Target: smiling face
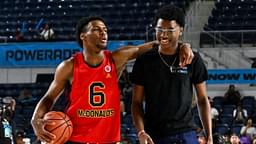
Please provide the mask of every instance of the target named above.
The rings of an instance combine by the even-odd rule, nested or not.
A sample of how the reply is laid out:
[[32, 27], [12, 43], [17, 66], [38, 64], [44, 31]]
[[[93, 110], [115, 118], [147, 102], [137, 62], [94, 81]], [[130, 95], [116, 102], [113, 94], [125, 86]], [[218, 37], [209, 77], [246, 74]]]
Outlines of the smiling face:
[[81, 33], [80, 35], [80, 39], [85, 42], [84, 43], [86, 48], [96, 48], [96, 50], [102, 50], [106, 48], [108, 38], [106, 25], [102, 21], [98, 20], [94, 20], [90, 22], [89, 22], [86, 28], [87, 29], [86, 31]]
[[157, 20], [156, 27], [156, 39], [158, 40], [161, 47], [162, 48], [170, 48], [171, 45], [176, 45], [178, 42], [179, 38], [182, 33], [183, 29], [175, 20], [170, 20], [172, 21], [161, 19], [161, 18]]

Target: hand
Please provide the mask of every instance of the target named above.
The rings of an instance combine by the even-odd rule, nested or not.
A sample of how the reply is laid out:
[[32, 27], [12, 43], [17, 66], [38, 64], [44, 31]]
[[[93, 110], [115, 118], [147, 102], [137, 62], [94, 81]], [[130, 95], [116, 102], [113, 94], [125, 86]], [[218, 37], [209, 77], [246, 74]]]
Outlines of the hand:
[[139, 135], [138, 136], [140, 144], [154, 144], [154, 143], [150, 136], [144, 131]]
[[207, 144], [213, 144], [213, 142], [212, 138], [208, 138], [207, 140]]
[[187, 64], [191, 64], [192, 60], [194, 57], [194, 55], [190, 44], [188, 43], [182, 43], [181, 46], [179, 56], [180, 61], [179, 66], [182, 67], [186, 66]]
[[45, 126], [48, 125], [52, 125], [56, 124], [54, 122], [42, 119], [33, 119], [31, 122], [33, 128], [36, 136], [37, 136], [40, 141], [49, 144], [47, 143], [52, 144], [53, 144], [53, 140], [55, 139], [55, 135], [46, 130], [45, 131]]

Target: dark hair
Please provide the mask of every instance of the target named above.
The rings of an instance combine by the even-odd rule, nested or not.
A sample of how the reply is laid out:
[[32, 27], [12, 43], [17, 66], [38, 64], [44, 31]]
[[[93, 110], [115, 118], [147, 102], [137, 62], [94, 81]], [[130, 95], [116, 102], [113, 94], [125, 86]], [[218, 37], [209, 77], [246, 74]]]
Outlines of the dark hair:
[[225, 140], [221, 134], [216, 133], [214, 134], [213, 135], [213, 143], [216, 144], [225, 144]]
[[82, 40], [80, 39], [80, 35], [82, 32], [86, 32], [87, 31], [87, 27], [88, 23], [95, 20], [99, 20], [103, 22], [104, 23], [105, 23], [104, 19], [99, 16], [91, 16], [89, 17], [84, 17], [79, 20], [76, 26], [76, 38], [78, 43], [81, 48], [83, 47]]
[[156, 14], [154, 21], [154, 25], [156, 25], [159, 18], [160, 19], [169, 20], [169, 21], [174, 20], [182, 27], [186, 26], [185, 25], [185, 15], [182, 9], [179, 8], [171, 4], [169, 5], [167, 5], [159, 9]]

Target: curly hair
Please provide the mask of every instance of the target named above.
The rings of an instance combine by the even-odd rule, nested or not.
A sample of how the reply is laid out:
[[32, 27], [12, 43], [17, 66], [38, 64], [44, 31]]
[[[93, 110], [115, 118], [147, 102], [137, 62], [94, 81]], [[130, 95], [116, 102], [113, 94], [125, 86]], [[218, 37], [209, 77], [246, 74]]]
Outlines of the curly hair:
[[92, 16], [88, 17], [84, 17], [79, 20], [76, 26], [76, 39], [80, 47], [83, 48], [83, 44], [81, 39], [80, 38], [80, 34], [83, 32], [87, 32], [88, 29], [87, 28], [88, 24], [92, 21], [97, 20], [103, 21], [101, 22], [105, 23], [104, 19], [102, 17], [98, 16]]
[[169, 21], [174, 20], [182, 27], [186, 26], [185, 25], [185, 15], [183, 11], [183, 10], [178, 7], [174, 6], [176, 5], [169, 4], [171, 5], [167, 5], [163, 7], [158, 10], [154, 19], [154, 25], [156, 25], [158, 20], [160, 19], [169, 20]]

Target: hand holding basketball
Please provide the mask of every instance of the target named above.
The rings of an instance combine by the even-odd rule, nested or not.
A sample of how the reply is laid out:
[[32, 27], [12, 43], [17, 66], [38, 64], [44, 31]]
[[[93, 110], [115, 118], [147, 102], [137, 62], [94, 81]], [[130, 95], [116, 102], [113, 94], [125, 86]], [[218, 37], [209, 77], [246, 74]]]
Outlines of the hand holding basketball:
[[44, 117], [44, 120], [51, 121], [55, 122], [54, 123], [54, 125], [45, 125], [45, 130], [46, 130], [55, 135], [55, 138], [53, 142], [55, 144], [61, 144], [65, 143], [69, 139], [71, 135], [73, 130], [73, 126], [71, 121], [69, 117], [64, 113], [59, 111], [51, 111], [47, 113], [46, 113]]

